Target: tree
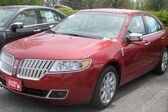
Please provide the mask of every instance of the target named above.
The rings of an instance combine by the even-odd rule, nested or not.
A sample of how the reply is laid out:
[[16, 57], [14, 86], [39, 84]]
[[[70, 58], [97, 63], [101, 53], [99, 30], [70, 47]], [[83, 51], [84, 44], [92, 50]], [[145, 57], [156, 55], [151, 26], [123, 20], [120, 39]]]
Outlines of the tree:
[[166, 9], [168, 4], [168, 0], [144, 0], [144, 9], [148, 10], [152, 10], [156, 11], [165, 10]]
[[53, 7], [60, 4], [60, 0], [43, 0], [43, 4], [46, 6], [51, 7]]
[[0, 4], [1, 6], [12, 5], [41, 5], [42, 1], [40, 0], [1, 0]]
[[127, 8], [131, 9], [134, 8], [135, 3], [133, 1], [129, 0], [99, 0], [98, 2], [97, 0], [95, 7], [99, 7], [100, 9], [100, 7], [107, 8]]
[[61, 3], [68, 6], [73, 8], [76, 9], [80, 9], [91, 8], [89, 9], [96, 8], [133, 8], [134, 6], [134, 2], [130, 0], [61, 0]]

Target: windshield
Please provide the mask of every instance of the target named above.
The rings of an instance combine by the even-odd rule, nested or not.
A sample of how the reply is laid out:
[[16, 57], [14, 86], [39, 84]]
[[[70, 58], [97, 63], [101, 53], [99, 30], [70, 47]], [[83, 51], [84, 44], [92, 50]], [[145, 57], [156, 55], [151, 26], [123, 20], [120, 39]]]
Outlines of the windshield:
[[17, 11], [14, 9], [9, 9], [1, 8], [0, 11], [0, 27], [4, 26], [5, 25], [8, 20], [9, 22], [9, 20]]
[[117, 39], [117, 38], [119, 35], [122, 28], [122, 26], [126, 17], [126, 15], [122, 14], [109, 13], [87, 12], [80, 12], [70, 16], [66, 19], [54, 27], [51, 31], [59, 34], [63, 34], [81, 36], [99, 38], [104, 38]]

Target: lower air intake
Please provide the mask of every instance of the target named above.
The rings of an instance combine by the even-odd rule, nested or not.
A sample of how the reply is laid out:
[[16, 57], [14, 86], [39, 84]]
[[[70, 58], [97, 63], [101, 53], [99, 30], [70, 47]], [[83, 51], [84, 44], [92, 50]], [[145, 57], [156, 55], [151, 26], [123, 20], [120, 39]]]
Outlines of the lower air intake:
[[67, 96], [69, 92], [67, 91], [69, 90], [52, 90], [48, 93], [47, 98], [52, 99], [65, 99]]

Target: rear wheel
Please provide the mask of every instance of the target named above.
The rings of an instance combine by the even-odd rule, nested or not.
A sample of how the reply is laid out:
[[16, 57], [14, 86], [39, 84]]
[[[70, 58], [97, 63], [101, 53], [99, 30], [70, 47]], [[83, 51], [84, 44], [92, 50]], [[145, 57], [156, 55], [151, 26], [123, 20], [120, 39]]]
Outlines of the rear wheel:
[[165, 49], [162, 55], [162, 57], [158, 65], [155, 69], [156, 73], [160, 74], [164, 74], [166, 71], [168, 67], [168, 49]]
[[94, 106], [101, 109], [108, 107], [112, 102], [113, 99], [116, 92], [117, 87], [118, 83], [118, 75], [116, 69], [112, 66], [108, 66], [102, 73], [98, 81], [97, 80], [97, 84], [93, 95], [92, 102], [93, 106]]

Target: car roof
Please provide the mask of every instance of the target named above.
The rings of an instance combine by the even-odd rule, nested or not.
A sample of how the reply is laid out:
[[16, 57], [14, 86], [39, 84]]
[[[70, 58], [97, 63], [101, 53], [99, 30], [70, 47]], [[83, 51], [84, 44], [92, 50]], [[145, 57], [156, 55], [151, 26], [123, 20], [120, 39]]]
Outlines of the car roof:
[[11, 5], [9, 6], [4, 6], [0, 7], [0, 8], [13, 9], [21, 10], [28, 9], [32, 9], [37, 8], [35, 9], [39, 8], [42, 8], [53, 9], [48, 7], [43, 6], [39, 6], [27, 5]]
[[109, 8], [104, 8], [102, 9], [89, 9], [81, 10], [81, 12], [99, 12], [112, 13], [125, 14], [129, 15], [138, 14], [144, 14], [145, 12], [137, 10], [121, 9], [117, 9]]

